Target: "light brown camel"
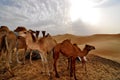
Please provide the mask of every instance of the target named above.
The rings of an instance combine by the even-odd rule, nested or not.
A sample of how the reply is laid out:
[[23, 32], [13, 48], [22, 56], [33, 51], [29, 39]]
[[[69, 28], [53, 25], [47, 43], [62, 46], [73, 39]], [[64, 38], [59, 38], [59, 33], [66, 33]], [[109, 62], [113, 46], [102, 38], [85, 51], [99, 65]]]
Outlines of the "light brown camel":
[[26, 28], [22, 26], [18, 26], [14, 31], [17, 37], [16, 48], [16, 58], [18, 63], [22, 63], [21, 62], [18, 57], [19, 52], [18, 54], [19, 49], [24, 49], [23, 63], [24, 65], [25, 63], [25, 56], [27, 49], [27, 47], [26, 42], [24, 37], [18, 36], [18, 33], [21, 31], [27, 31], [27, 29]]
[[70, 77], [72, 77], [74, 73], [74, 79], [77, 80], [75, 72], [75, 61], [78, 56], [81, 57], [83, 57], [87, 55], [90, 50], [94, 50], [96, 48], [93, 46], [89, 45], [85, 45], [85, 47], [82, 52], [77, 46], [72, 44], [70, 40], [67, 39], [65, 40], [61, 43], [60, 43], [55, 46], [53, 51], [55, 51], [53, 53], [54, 63], [55, 75], [58, 79], [59, 77], [59, 75], [57, 71], [56, 64], [58, 63], [56, 63], [59, 57], [60, 52], [61, 53], [65, 56], [71, 60], [70, 63]]
[[[19, 60], [18, 55], [18, 51], [20, 49], [24, 49], [24, 57], [23, 62], [25, 65], [25, 54], [27, 50], [27, 45], [24, 37], [18, 36], [17, 40], [17, 44], [16, 48], [17, 50], [16, 52], [17, 56], [16, 54], [17, 60], [18, 61], [16, 62], [21, 63]], [[18, 32], [27, 31], [27, 29], [26, 28], [22, 26], [18, 26], [14, 31], [16, 34], [17, 35], [20, 33]], [[35, 31], [37, 32], [31, 30], [28, 31], [31, 31], [33, 33], [35, 33], [33, 34], [37, 37], [35, 38], [38, 39], [39, 33], [39, 31]]]
[[19, 32], [19, 36], [21, 36], [25, 38], [26, 39], [26, 43], [29, 50], [30, 49], [31, 50], [30, 57], [30, 63], [32, 63], [31, 59], [32, 51], [33, 50], [38, 50], [42, 60], [43, 66], [43, 71], [48, 72], [46, 73], [50, 76], [49, 70], [48, 67], [47, 53], [51, 53], [51, 52], [56, 44], [58, 44], [56, 42], [49, 34], [44, 37], [36, 39], [32, 32], [33, 31], [22, 31], [24, 32]]

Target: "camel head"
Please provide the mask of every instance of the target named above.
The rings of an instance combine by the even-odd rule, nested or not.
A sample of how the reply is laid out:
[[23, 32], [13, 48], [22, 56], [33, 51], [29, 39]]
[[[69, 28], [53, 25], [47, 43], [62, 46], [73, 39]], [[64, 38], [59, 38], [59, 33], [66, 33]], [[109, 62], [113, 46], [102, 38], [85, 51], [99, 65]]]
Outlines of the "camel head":
[[27, 29], [26, 28], [22, 26], [18, 26], [14, 31], [15, 35], [18, 36], [19, 36], [20, 32], [27, 31]]
[[30, 40], [30, 37], [33, 41], [34, 43], [36, 40], [36, 35], [35, 37], [36, 32], [30, 29], [31, 30], [25, 31], [21, 31], [19, 32], [19, 36], [26, 38], [24, 39], [29, 38]]
[[5, 34], [9, 32], [9, 28], [6, 26], [1, 26], [0, 29], [0, 33], [2, 34], [6, 33]]
[[95, 50], [95, 47], [91, 45], [86, 44], [85, 47], [86, 50], [88, 51]]
[[22, 26], [18, 26], [14, 31], [15, 32], [26, 31], [28, 30], [26, 28]]

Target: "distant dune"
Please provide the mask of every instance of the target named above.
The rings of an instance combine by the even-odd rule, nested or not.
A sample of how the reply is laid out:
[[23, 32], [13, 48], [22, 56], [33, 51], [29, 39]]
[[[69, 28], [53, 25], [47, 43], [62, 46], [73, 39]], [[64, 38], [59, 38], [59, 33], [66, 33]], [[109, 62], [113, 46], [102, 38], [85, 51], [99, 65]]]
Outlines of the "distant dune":
[[55, 39], [59, 42], [60, 42], [66, 39], [71, 39], [72, 43], [77, 43], [82, 49], [84, 45], [87, 44], [91, 44], [95, 46], [96, 48], [96, 50], [90, 53], [97, 55], [102, 56], [102, 57], [110, 59], [116, 61], [120, 63], [120, 34], [97, 34], [89, 36], [77, 36], [70, 34], [63, 34], [65, 35], [60, 35], [54, 36]]

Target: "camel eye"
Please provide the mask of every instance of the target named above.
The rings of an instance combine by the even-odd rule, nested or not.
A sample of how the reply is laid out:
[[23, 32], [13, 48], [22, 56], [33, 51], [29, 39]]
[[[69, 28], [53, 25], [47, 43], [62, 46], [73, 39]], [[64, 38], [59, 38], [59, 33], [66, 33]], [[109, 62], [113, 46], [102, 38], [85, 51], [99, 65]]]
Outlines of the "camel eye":
[[25, 35], [27, 32], [24, 32]]

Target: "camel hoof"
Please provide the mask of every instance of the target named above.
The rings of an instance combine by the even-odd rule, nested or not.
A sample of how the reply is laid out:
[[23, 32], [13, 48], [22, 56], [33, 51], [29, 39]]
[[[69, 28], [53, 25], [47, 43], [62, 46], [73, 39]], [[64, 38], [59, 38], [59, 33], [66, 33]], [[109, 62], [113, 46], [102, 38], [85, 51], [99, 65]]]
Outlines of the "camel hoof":
[[54, 77], [59, 78], [60, 78], [60, 76], [58, 74]]

